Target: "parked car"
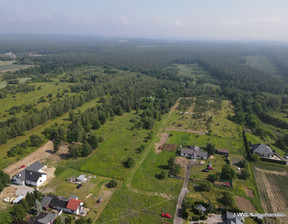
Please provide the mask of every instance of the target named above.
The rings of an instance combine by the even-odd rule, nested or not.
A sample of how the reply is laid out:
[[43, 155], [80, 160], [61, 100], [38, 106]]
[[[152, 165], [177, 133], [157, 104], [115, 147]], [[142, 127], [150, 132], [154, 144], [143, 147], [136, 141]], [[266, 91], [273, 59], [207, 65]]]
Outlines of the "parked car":
[[213, 167], [209, 167], [206, 169], [210, 170], [214, 170], [214, 168]]
[[209, 169], [203, 169], [202, 172], [209, 172]]
[[21, 169], [26, 167], [26, 165], [22, 165], [17, 169]]
[[82, 184], [78, 184], [80, 185], [77, 185], [76, 189], [77, 187], [77, 189], [81, 188]]
[[101, 203], [103, 200], [103, 198], [101, 196], [97, 201], [97, 203]]
[[162, 213], [162, 215], [161, 216], [165, 218], [169, 218], [169, 220], [172, 216], [168, 213]]

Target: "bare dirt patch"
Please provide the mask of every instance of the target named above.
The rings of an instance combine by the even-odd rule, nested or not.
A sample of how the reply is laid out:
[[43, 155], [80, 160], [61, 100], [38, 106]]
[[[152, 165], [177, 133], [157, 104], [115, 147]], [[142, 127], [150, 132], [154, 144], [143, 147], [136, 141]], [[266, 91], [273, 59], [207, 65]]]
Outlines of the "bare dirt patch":
[[176, 164], [179, 164], [183, 169], [187, 169], [186, 168], [188, 165], [189, 161], [186, 157], [182, 157], [178, 156], [177, 158], [176, 156], [176, 162], [175, 160]]
[[176, 102], [170, 109], [170, 113], [174, 111], [175, 111], [178, 106], [181, 99], [180, 97]]
[[0, 210], [4, 210], [9, 205], [10, 205], [9, 203], [4, 201], [4, 199], [9, 197], [10, 201], [14, 200], [17, 196], [16, 193], [17, 189], [11, 186], [7, 186], [9, 187], [4, 188], [2, 192], [0, 194]]
[[245, 212], [253, 212], [257, 210], [255, 208], [249, 200], [237, 195], [235, 195], [235, 197], [236, 203], [239, 209]]
[[50, 181], [51, 180], [55, 177], [54, 173], [56, 169], [55, 167], [52, 167], [45, 169], [44, 172], [47, 173], [47, 179], [41, 186], [41, 187], [47, 185]]
[[169, 137], [169, 133], [161, 133], [160, 137], [160, 141], [159, 143], [155, 143], [155, 151], [157, 154], [161, 152], [160, 146], [161, 147], [162, 147], [166, 141], [167, 141]]
[[18, 168], [22, 165], [29, 165], [37, 161], [43, 161], [47, 159], [49, 159], [55, 161], [59, 161], [62, 159], [67, 157], [68, 149], [67, 145], [62, 145], [56, 153], [53, 150], [53, 143], [52, 141], [48, 141], [47, 143], [29, 155], [4, 169], [4, 173], [5, 171], [11, 177], [19, 172]]
[[247, 196], [254, 198], [255, 197], [253, 191], [250, 189], [245, 187], [245, 191]]

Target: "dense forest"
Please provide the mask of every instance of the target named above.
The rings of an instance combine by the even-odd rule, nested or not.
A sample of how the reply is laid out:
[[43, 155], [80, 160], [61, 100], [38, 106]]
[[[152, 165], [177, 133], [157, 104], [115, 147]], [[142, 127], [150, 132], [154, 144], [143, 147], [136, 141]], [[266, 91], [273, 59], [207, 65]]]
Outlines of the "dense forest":
[[[101, 105], [90, 109], [79, 115], [71, 115], [71, 124], [65, 131], [65, 140], [87, 142], [86, 132], [104, 122], [103, 117], [107, 118], [134, 110], [142, 110], [135, 127], [151, 128], [154, 119], [158, 119], [161, 114], [166, 113], [173, 103], [181, 96], [188, 97], [203, 95], [216, 95], [231, 100], [234, 106], [235, 114], [231, 119], [249, 129], [255, 134], [263, 138], [267, 136], [275, 140], [275, 144], [287, 152], [288, 145], [285, 140], [288, 136], [285, 131], [273, 131], [263, 127], [262, 123], [281, 129], [288, 130], [288, 120], [272, 115], [274, 111], [288, 114], [288, 87], [287, 83], [288, 53], [288, 46], [252, 44], [246, 43], [238, 44], [232, 43], [176, 42], [170, 43], [163, 41], [137, 40], [129, 39], [125, 42], [120, 42], [116, 39], [104, 39], [85, 36], [81, 37], [67, 36], [16, 36], [8, 37], [3, 34], [0, 38], [0, 53], [11, 51], [17, 55], [16, 63], [36, 66], [17, 71], [2, 73], [1, 79], [9, 84], [0, 90], [0, 100], [8, 95], [24, 92], [35, 91], [37, 82], [43, 82], [56, 81], [69, 83], [69, 87], [54, 100], [40, 110], [30, 105], [10, 108], [9, 112], [12, 116], [0, 121], [0, 144], [4, 144], [9, 139], [22, 135], [27, 131], [47, 121], [79, 107], [85, 103], [95, 99], [101, 97]], [[209, 75], [194, 82], [193, 78], [180, 78], [177, 74], [177, 70], [170, 68], [175, 64], [190, 64], [197, 62]], [[284, 78], [280, 79], [262, 70], [248, 65], [245, 60], [245, 56], [256, 56], [261, 55], [268, 58], [281, 73]], [[30, 82], [23, 84], [16, 83], [17, 78], [31, 78]], [[18, 111], [27, 111], [22, 117], [17, 116]], [[49, 138], [60, 139], [52, 134], [46, 133]], [[207, 85], [207, 83], [216, 84], [219, 88]]]

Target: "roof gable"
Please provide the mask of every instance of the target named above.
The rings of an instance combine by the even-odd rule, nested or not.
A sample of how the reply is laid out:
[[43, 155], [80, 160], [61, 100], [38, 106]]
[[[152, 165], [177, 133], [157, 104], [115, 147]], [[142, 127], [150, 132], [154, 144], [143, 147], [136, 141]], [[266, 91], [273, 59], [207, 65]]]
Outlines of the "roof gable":
[[273, 151], [270, 147], [266, 145], [261, 143], [261, 144], [252, 145], [252, 149], [253, 153], [257, 153], [261, 154], [265, 155], [263, 154], [273, 155]]
[[48, 174], [36, 171], [28, 170], [26, 168], [25, 173], [25, 180], [31, 181], [33, 182], [37, 182], [42, 175], [46, 175]]
[[68, 202], [68, 203], [66, 208], [69, 209], [76, 211], [80, 205], [82, 201], [80, 200], [74, 199], [70, 199]]
[[43, 168], [45, 166], [38, 161], [36, 161], [36, 162], [27, 167], [26, 170], [38, 171], [39, 170]]

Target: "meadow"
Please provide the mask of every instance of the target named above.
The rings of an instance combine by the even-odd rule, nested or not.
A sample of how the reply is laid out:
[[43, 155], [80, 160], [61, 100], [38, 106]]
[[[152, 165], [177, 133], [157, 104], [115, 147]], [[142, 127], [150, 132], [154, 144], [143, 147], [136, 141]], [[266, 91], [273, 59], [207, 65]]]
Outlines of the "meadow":
[[35, 66], [33, 65], [28, 65], [12, 64], [16, 62], [14, 61], [0, 61], [0, 73], [3, 72], [9, 71], [18, 70], [31, 67], [31, 66]]

